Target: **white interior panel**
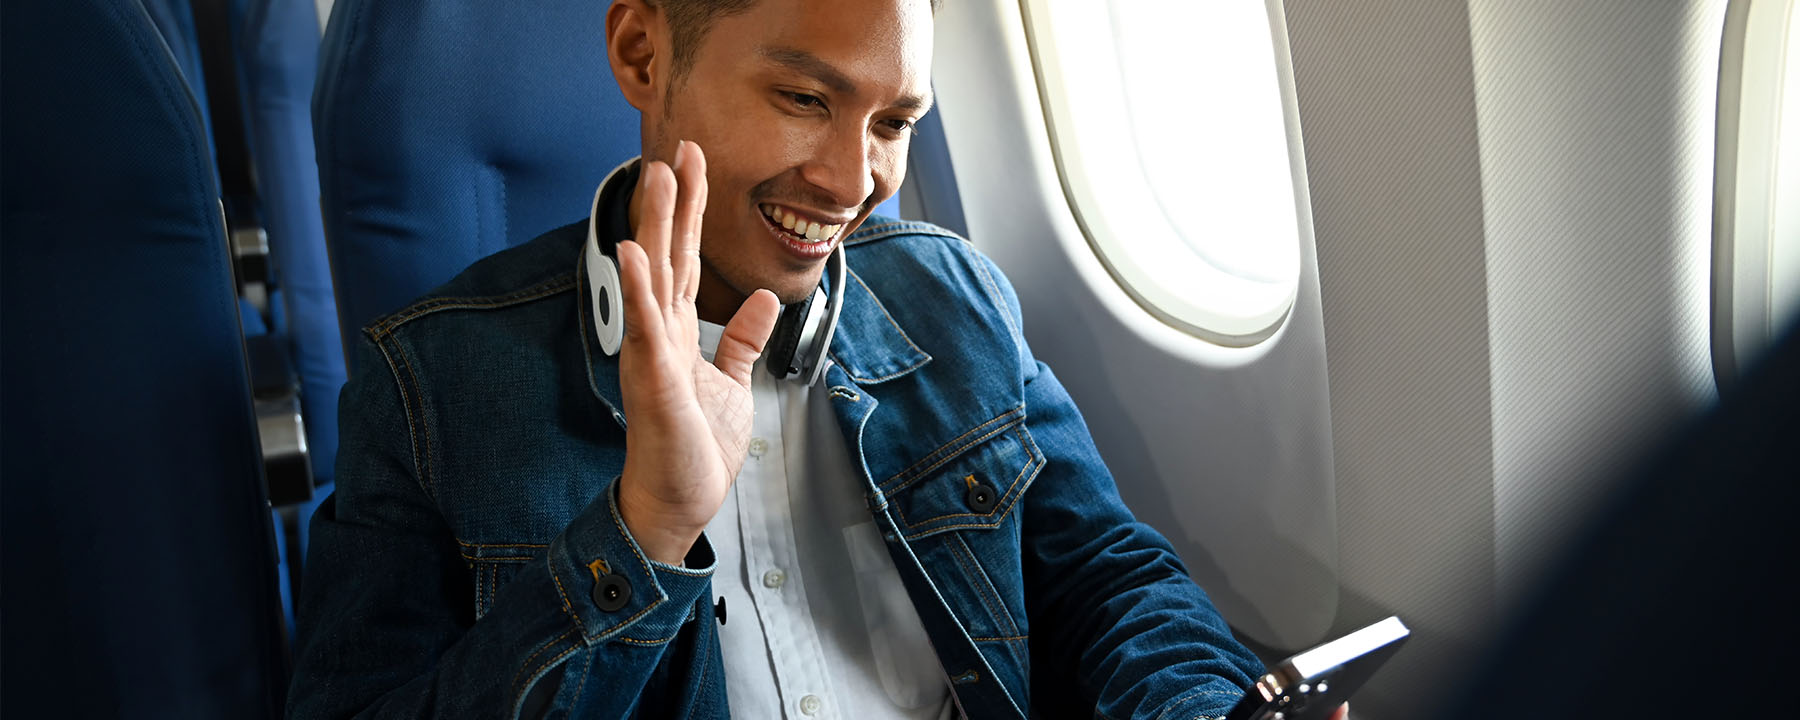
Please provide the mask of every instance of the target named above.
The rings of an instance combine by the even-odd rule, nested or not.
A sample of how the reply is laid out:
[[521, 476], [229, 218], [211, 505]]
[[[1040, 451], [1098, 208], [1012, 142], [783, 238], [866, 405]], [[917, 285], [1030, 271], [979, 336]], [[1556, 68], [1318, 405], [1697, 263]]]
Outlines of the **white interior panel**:
[[[1337, 610], [1337, 559], [1328, 393], [1317, 281], [1304, 180], [1296, 180], [1294, 190], [1303, 264], [1299, 290], [1289, 318], [1272, 337], [1248, 349], [1216, 346], [1165, 324], [1136, 304], [1103, 268], [1075, 221], [1057, 177], [1019, 5], [1007, 0], [961, 0], [944, 4], [938, 15], [934, 79], [971, 237], [1007, 271], [1025, 307], [1026, 333], [1038, 356], [1050, 364], [1078, 402], [1126, 500], [1139, 516], [1169, 536], [1194, 576], [1235, 626], [1257, 642], [1294, 650], [1322, 639]], [[1291, 89], [1284, 93], [1295, 178], [1304, 177]]]
[[1558, 546], [1570, 522], [1581, 517], [1620, 463], [1637, 457], [1644, 442], [1713, 392], [1709, 348], [1714, 117], [1725, 0], [1655, 3], [1627, 0], [1542, 3], [1477, 0], [1470, 4], [1486, 227], [1494, 442], [1495, 542], [1500, 597], [1509, 598], [1531, 579], [1541, 553]]

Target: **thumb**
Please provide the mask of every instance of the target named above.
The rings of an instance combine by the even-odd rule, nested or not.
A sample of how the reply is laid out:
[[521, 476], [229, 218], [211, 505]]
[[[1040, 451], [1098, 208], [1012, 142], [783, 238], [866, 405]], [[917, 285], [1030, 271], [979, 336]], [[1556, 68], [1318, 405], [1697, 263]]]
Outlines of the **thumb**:
[[715, 355], [714, 365], [723, 373], [746, 388], [750, 386], [753, 363], [760, 357], [780, 312], [779, 300], [768, 289], [759, 289], [746, 300], [725, 327]]

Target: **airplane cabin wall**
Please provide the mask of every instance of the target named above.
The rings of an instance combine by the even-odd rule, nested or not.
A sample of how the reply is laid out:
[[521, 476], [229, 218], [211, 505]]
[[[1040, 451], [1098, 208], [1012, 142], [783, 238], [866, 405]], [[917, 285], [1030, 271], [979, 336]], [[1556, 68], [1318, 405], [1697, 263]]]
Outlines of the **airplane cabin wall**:
[[[1304, 165], [1296, 172], [1308, 253], [1295, 318], [1259, 355], [1235, 356], [1185, 351], [1157, 331], [1099, 266], [1056, 183], [1043, 112], [1030, 77], [1019, 0], [958, 0], [939, 11], [935, 79], [970, 238], [1009, 273], [1024, 303], [1027, 336], [1075, 397], [1133, 509], [1168, 535], [1227, 617], [1270, 660], [1311, 641], [1321, 618], [1332, 636], [1395, 613], [1416, 630], [1408, 644], [1358, 697], [1355, 717], [1378, 720], [1418, 716], [1482, 646], [1511, 601], [1616, 470], [1670, 422], [1713, 395], [1707, 335], [1713, 122], [1724, 0], [1446, 3], [1435, 0], [1268, 0], [1275, 17], [1285, 19]], [[1283, 583], [1331, 606], [1280, 596]], [[1322, 421], [1300, 409], [1328, 406]], [[1293, 503], [1292, 489], [1316, 493]]]
[[[1323, 640], [1336, 612], [1338, 580], [1330, 424], [1323, 333], [1303, 181], [1295, 180], [1302, 264], [1298, 293], [1288, 318], [1274, 336], [1252, 348], [1222, 348], [1174, 329], [1151, 316], [1113, 281], [1084, 238], [1063, 194], [1032, 72], [1021, 3], [946, 2], [938, 13], [934, 81], [969, 237], [1007, 272], [1024, 306], [1025, 332], [1036, 356], [1049, 364], [1080, 407], [1125, 499], [1137, 515], [1166, 535], [1219, 608], [1244, 634], [1295, 649]], [[1289, 132], [1293, 169], [1303, 178], [1297, 133]], [[1298, 121], [1289, 93], [1289, 125]], [[914, 165], [926, 160], [915, 147]]]

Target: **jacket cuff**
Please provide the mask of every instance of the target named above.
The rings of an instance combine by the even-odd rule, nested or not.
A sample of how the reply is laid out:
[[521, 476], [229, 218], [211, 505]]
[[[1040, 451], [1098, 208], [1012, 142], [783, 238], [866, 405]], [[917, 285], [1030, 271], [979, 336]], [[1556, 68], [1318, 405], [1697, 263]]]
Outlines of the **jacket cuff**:
[[564, 608], [571, 616], [588, 645], [614, 641], [643, 645], [663, 644], [673, 639], [684, 623], [698, 616], [697, 606], [710, 596], [710, 582], [716, 559], [706, 535], [701, 534], [679, 568], [649, 559], [629, 532], [619, 512], [615, 481], [575, 519], [550, 547], [547, 557]]

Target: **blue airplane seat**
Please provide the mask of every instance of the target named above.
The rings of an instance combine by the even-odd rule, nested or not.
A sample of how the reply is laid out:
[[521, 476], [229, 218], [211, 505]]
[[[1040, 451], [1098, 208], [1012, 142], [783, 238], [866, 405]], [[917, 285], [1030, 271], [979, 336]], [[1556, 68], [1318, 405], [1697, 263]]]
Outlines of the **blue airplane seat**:
[[617, 164], [639, 152], [638, 119], [613, 82], [603, 50], [606, 1], [548, 0], [527, 5], [466, 0], [425, 3], [337, 0], [327, 26], [313, 108], [324, 222], [337, 288], [340, 326], [347, 347], [373, 318], [395, 310], [447, 280], [478, 259], [585, 216], [595, 185]]
[[314, 0], [249, 0], [236, 27], [236, 54], [243, 70], [247, 136], [259, 179], [259, 195], [270, 246], [271, 269], [279, 289], [272, 297], [272, 315], [288, 342], [289, 354], [300, 382], [300, 399], [315, 490], [311, 499], [284, 510], [286, 523], [284, 599], [288, 599], [302, 577], [311, 514], [332, 488], [338, 439], [337, 398], [346, 378], [346, 361], [338, 326], [338, 315], [322, 220], [310, 103], [317, 75], [321, 36]]
[[201, 120], [209, 155], [212, 151], [212, 129], [205, 110], [206, 86], [198, 40], [199, 36], [193, 16], [187, 0], [143, 0], [143, 4], [159, 34], [168, 46], [189, 89], [202, 109]]
[[639, 153], [639, 119], [617, 88], [605, 55], [605, 18], [609, 3], [598, 0], [544, 0], [526, 5], [465, 0], [425, 3], [337, 0], [326, 30], [320, 76], [313, 107], [326, 232], [338, 289], [340, 327], [349, 345], [361, 327], [438, 286], [478, 259], [586, 216], [596, 184], [620, 162]]
[[286, 312], [272, 312], [278, 327], [289, 339], [290, 354], [301, 384], [301, 399], [315, 486], [328, 486], [332, 481], [337, 440], [337, 398], [345, 379], [345, 362], [319, 204], [318, 172], [314, 154], [310, 105], [319, 55], [320, 34], [314, 0], [249, 0], [237, 33], [237, 54], [244, 70], [247, 137], [258, 175], [262, 215], [269, 238], [272, 268]]
[[5, 312], [0, 370], [0, 515], [5, 643], [0, 714], [9, 717], [113, 717], [251, 718], [276, 716], [283, 704], [287, 673], [273, 535], [262, 476], [232, 273], [201, 116], [170, 51], [140, 0], [62, 0], [0, 5], [0, 64], [6, 68], [0, 128], [0, 306]]

